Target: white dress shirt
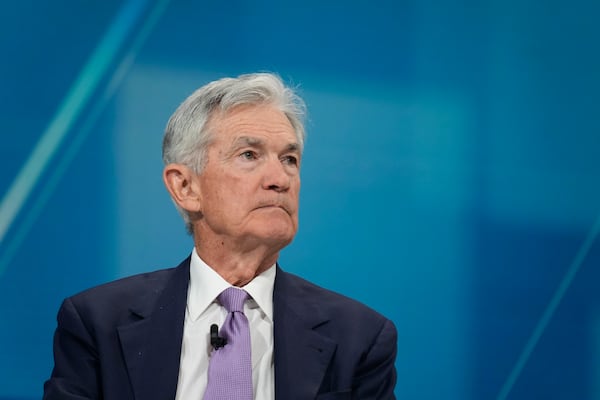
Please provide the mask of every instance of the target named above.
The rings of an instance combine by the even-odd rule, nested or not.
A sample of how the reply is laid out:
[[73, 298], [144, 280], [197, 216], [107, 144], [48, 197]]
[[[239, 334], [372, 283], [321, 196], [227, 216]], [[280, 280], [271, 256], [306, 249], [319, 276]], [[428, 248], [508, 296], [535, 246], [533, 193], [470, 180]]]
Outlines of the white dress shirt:
[[[176, 400], [201, 400], [206, 390], [209, 360], [212, 349], [210, 342], [210, 325], [215, 324], [221, 327], [227, 315], [226, 309], [216, 302], [217, 296], [231, 285], [202, 260], [194, 249], [192, 253], [190, 267], [190, 277], [184, 326]], [[266, 400], [274, 400], [273, 324], [273, 291], [276, 268], [272, 266], [243, 287], [252, 298], [245, 302], [244, 312], [249, 321], [251, 340], [253, 387], [255, 399]]]

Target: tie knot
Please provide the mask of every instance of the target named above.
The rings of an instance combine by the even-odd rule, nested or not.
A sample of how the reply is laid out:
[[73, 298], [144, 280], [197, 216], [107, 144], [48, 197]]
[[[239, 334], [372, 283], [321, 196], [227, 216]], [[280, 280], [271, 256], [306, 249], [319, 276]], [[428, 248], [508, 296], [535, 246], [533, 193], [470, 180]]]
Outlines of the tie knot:
[[224, 306], [228, 312], [243, 312], [243, 306], [245, 301], [249, 296], [247, 292], [242, 289], [240, 289], [233, 287], [229, 287], [222, 292], [218, 297], [218, 299], [222, 306]]

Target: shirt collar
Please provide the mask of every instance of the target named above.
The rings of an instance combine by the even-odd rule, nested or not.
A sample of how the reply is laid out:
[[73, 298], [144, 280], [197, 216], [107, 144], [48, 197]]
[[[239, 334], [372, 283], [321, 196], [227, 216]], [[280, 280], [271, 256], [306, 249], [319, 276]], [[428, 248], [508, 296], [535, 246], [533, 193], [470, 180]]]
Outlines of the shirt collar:
[[[201, 259], [194, 248], [191, 256], [190, 269], [190, 280], [187, 305], [189, 315], [192, 320], [197, 320], [216, 299], [220, 293], [231, 285], [226, 281], [213, 269]], [[272, 322], [273, 320], [273, 291], [276, 272], [275, 264], [256, 277], [242, 288], [253, 298], [246, 303], [252, 308], [258, 306]]]

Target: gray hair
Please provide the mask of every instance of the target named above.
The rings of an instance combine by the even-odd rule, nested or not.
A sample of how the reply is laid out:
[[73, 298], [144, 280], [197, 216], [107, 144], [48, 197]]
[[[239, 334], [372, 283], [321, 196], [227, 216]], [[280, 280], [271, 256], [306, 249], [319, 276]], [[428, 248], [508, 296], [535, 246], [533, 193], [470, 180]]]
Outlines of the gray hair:
[[[236, 78], [223, 78], [209, 83], [198, 89], [179, 106], [170, 118], [165, 129], [162, 148], [162, 157], [165, 165], [172, 163], [182, 164], [190, 168], [197, 174], [201, 173], [207, 161], [208, 148], [211, 142], [212, 135], [208, 127], [211, 116], [217, 112], [226, 112], [238, 106], [247, 105], [271, 105], [284, 113], [290, 122], [296, 134], [298, 143], [302, 152], [305, 137], [304, 122], [306, 108], [304, 102], [292, 88], [285, 86], [280, 77], [271, 73], [244, 74]], [[187, 212], [176, 205], [177, 209], [183, 218], [188, 232], [193, 233], [190, 218]]]

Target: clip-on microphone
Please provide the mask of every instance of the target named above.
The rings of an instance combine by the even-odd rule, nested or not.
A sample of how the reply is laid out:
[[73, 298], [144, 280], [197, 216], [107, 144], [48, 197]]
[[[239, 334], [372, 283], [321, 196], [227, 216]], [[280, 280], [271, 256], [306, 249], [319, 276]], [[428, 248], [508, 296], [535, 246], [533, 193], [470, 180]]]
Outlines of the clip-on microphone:
[[219, 336], [218, 333], [218, 327], [216, 324], [212, 324], [210, 328], [210, 342], [214, 349], [217, 350], [225, 346], [227, 342], [228, 341], [224, 338]]

